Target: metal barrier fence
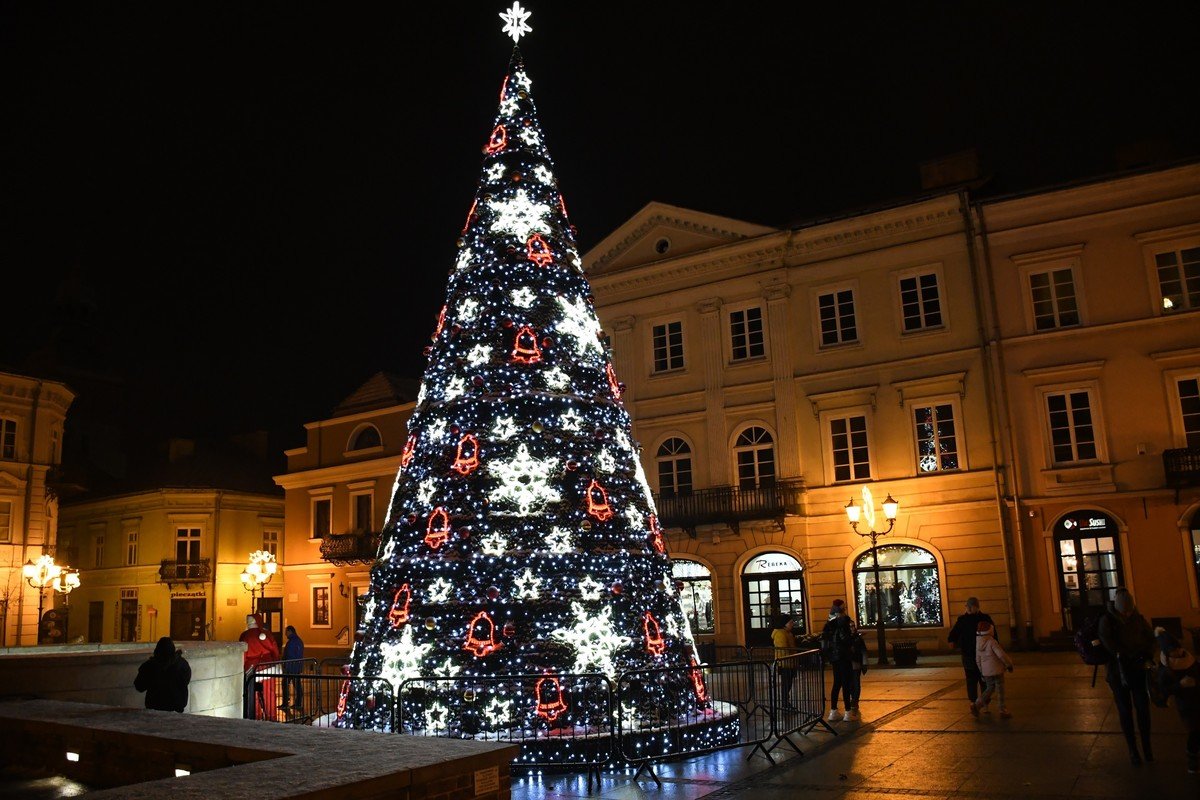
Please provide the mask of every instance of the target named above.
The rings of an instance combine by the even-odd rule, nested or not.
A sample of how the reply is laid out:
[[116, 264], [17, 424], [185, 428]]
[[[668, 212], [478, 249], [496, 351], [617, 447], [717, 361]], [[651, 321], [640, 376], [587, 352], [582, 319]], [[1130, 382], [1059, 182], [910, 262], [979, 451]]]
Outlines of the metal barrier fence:
[[775, 659], [773, 666], [776, 682], [772, 696], [775, 724], [773, 732], [776, 740], [768, 750], [773, 750], [785, 742], [799, 753], [799, 749], [789, 736], [795, 732], [806, 736], [819, 725], [836, 737], [837, 733], [825, 720], [825, 677], [824, 662], [819, 650], [810, 649]]
[[320, 674], [317, 659], [301, 659], [292, 661], [263, 663], [252, 667], [245, 672], [243, 718], [316, 727], [335, 727], [344, 709], [344, 703], [352, 684], [359, 686], [361, 695], [389, 722], [388, 729], [395, 730], [395, 695], [391, 684], [380, 678], [355, 678], [345, 675]]

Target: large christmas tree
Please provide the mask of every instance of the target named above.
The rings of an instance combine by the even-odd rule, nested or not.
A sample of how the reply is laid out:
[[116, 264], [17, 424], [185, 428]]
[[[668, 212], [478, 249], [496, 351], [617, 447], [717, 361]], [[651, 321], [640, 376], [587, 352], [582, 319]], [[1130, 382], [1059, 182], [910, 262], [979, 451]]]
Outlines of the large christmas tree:
[[[404, 732], [511, 738], [561, 728], [603, 730], [608, 723], [606, 703], [564, 692], [558, 677], [570, 673], [602, 673], [613, 678], [626, 670], [695, 666], [694, 645], [671, 574], [671, 565], [614, 370], [537, 115], [520, 52], [514, 48], [493, 128], [486, 138], [481, 179], [462, 231], [403, 456], [353, 654], [353, 675], [385, 678], [397, 691], [405, 679], [452, 675], [462, 680], [430, 684], [418, 708], [406, 709]], [[627, 710], [646, 721], [711, 713], [699, 669], [641, 683]], [[344, 699], [342, 722], [360, 728], [387, 728], [385, 712], [357, 684]], [[487, 676], [538, 676], [537, 681], [489, 682]]]

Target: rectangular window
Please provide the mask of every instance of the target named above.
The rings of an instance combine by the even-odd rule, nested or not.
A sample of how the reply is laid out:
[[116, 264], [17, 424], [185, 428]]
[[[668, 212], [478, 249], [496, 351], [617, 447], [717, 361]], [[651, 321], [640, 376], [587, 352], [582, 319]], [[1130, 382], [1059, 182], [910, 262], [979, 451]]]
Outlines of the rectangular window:
[[263, 550], [276, 557], [277, 561], [279, 556], [279, 531], [271, 530], [265, 530], [263, 533]]
[[331, 627], [330, 587], [326, 585], [312, 586], [311, 595], [311, 627]]
[[1046, 399], [1053, 460], [1057, 464], [1097, 460], [1098, 455], [1089, 393], [1086, 389], [1062, 393], [1048, 394]]
[[361, 531], [373, 531], [373, 499], [370, 493], [357, 494], [353, 496], [353, 529]]
[[668, 459], [660, 459], [658, 463], [659, 491], [666, 496], [683, 495], [690, 494], [692, 490], [692, 468], [690, 456], [681, 456]]
[[938, 275], [933, 273], [903, 277], [899, 283], [904, 333], [940, 327], [943, 325], [938, 280]]
[[0, 500], [0, 542], [10, 542], [12, 539], [12, 511], [13, 505], [11, 501]]
[[138, 561], [138, 541], [139, 535], [137, 531], [128, 531], [127, 537], [126, 565], [131, 566], [137, 565]]
[[1072, 271], [1069, 267], [1043, 272], [1030, 274], [1029, 279], [1035, 329], [1040, 331], [1079, 325], [1080, 320]]
[[118, 619], [119, 629], [119, 640], [123, 642], [133, 642], [139, 639], [139, 605], [137, 589], [122, 588], [120, 594]]
[[331, 498], [313, 499], [312, 506], [312, 529], [311, 538], [321, 538], [327, 536], [331, 533], [331, 508], [332, 502]]
[[1186, 447], [1193, 448], [1200, 448], [1200, 379], [1193, 377], [1176, 381], [1179, 397], [1183, 431], [1186, 439]]
[[960, 469], [953, 406], [949, 403], [913, 407], [917, 452], [917, 468], [920, 473], [954, 470]]
[[177, 528], [176, 561], [184, 563], [196, 563], [200, 561], [200, 528]]
[[0, 419], [0, 458], [7, 460], [16, 460], [16, 421], [8, 419]]
[[820, 325], [821, 346], [826, 347], [855, 342], [858, 340], [853, 289], [845, 289], [818, 295], [818, 309]]
[[1168, 312], [1200, 308], [1200, 246], [1181, 250], [1155, 254], [1155, 263], [1164, 313]]
[[94, 546], [94, 566], [98, 568], [103, 566], [103, 557], [105, 541], [104, 535], [96, 535], [93, 540]]
[[765, 356], [765, 348], [762, 312], [760, 307], [752, 307], [730, 313], [730, 323], [732, 350], [732, 360], [736, 361]]
[[830, 424], [834, 480], [838, 482], [864, 480], [871, 478], [866, 423], [865, 416], [857, 415], [847, 417], [831, 419]]
[[679, 320], [653, 326], [652, 331], [654, 367], [654, 372], [662, 372], [684, 368], [682, 324]]

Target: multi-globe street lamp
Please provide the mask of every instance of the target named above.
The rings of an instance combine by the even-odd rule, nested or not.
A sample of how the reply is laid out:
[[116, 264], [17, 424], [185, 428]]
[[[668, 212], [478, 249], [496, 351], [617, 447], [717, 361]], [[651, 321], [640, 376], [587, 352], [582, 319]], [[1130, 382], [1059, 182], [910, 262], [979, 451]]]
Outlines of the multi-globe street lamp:
[[265, 587], [270, 583], [277, 571], [278, 565], [273, 554], [264, 550], [259, 550], [251, 553], [247, 564], [240, 577], [244, 589], [251, 593], [251, 613], [257, 613], [256, 594], [260, 599], [265, 592]]
[[43, 553], [36, 561], [31, 560], [22, 566], [22, 575], [29, 585], [38, 591], [38, 608], [37, 623], [39, 634], [37, 638], [40, 644], [40, 632], [43, 614], [45, 589], [49, 588], [62, 594], [69, 599], [69, 593], [80, 586], [79, 570], [68, 566], [56, 564], [53, 555]]
[[[876, 521], [873, 496], [868, 486], [862, 488], [862, 506], [858, 505], [852, 497], [845, 508], [849, 523], [856, 534], [870, 538], [876, 603], [876, 618], [878, 657], [878, 665], [885, 665], [889, 663], [886, 652], [885, 622], [883, 608], [883, 592], [880, 579], [877, 540], [893, 531], [898, 511], [898, 503], [889, 494], [882, 504], [883, 514], [888, 524], [886, 530], [880, 531], [875, 530]], [[859, 530], [860, 519], [865, 522], [869, 530], [865, 531]]]

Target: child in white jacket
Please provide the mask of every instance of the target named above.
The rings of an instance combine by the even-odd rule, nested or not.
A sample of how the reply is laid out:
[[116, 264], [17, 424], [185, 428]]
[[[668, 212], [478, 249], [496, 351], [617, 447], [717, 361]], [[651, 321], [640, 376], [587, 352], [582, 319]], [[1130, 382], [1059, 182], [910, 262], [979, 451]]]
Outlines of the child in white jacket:
[[1000, 716], [1006, 719], [1011, 717], [1006, 705], [1005, 696], [1004, 673], [1013, 671], [1013, 663], [994, 637], [994, 628], [990, 622], [983, 620], [978, 623], [976, 639], [976, 660], [984, 683], [985, 689], [975, 702], [971, 704], [971, 714], [977, 718], [982, 710], [986, 709], [994, 694], [999, 694]]

